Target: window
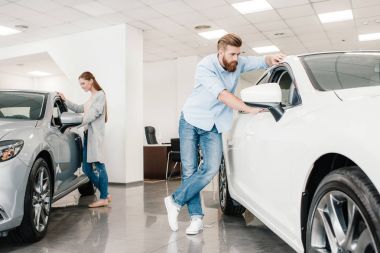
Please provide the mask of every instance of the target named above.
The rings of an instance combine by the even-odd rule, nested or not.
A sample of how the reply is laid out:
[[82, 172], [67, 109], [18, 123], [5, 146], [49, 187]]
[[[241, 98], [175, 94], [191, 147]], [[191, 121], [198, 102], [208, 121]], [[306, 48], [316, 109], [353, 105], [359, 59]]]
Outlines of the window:
[[268, 83], [269, 81], [270, 76], [271, 72], [269, 71], [267, 71], [261, 78], [257, 83], [256, 85], [259, 85], [264, 83]]
[[373, 86], [380, 86], [380, 53], [376, 52], [354, 52], [352, 53], [332, 53], [312, 55], [305, 56], [301, 58], [309, 76], [315, 88], [323, 91], [344, 89]]
[[67, 108], [65, 104], [60, 100], [62, 99], [56, 99], [54, 103], [53, 112], [52, 121], [52, 125], [59, 127], [61, 127], [62, 124], [60, 120], [60, 117], [63, 112], [67, 112]]
[[295, 85], [292, 77], [289, 72], [287, 68], [283, 66], [282, 66], [275, 69], [274, 68], [273, 74], [269, 81], [272, 82], [278, 83], [281, 89], [282, 95], [282, 99], [281, 104], [282, 102], [283, 107], [288, 107], [300, 104], [301, 100], [297, 89]]
[[37, 120], [42, 118], [44, 113], [45, 105], [45, 95], [40, 93], [13, 92], [3, 91], [5, 92], [0, 92], [0, 118], [16, 119]]

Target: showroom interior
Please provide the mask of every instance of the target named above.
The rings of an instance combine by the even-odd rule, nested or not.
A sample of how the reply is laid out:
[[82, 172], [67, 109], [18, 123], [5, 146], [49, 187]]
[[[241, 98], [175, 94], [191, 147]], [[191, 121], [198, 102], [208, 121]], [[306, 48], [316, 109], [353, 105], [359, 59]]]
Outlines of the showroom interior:
[[[181, 165], [178, 128], [182, 109], [194, 87], [197, 64], [206, 56], [217, 53], [217, 40], [229, 32], [242, 37], [241, 56], [262, 56], [282, 53], [288, 56], [337, 51], [373, 52], [380, 49], [380, 0], [106, 0], [0, 0], [0, 90], [21, 90], [63, 93], [72, 102], [82, 104], [90, 97], [90, 93], [84, 93], [77, 79], [83, 71], [91, 71], [106, 93], [108, 120], [105, 127], [104, 156], [112, 199], [108, 206], [88, 209], [88, 204], [100, 196], [98, 190], [95, 195], [82, 196], [76, 189], [53, 203], [47, 233], [38, 242], [28, 243], [15, 242], [7, 237], [9, 231], [0, 231], [0, 252], [62, 253], [67, 252], [279, 252], [302, 252], [302, 227], [294, 233], [300, 235], [299, 241], [292, 241], [269, 221], [262, 222], [248, 209], [240, 215], [225, 215], [220, 208], [220, 182], [217, 174], [202, 191], [203, 231], [195, 235], [189, 235], [184, 232], [189, 224], [189, 216], [185, 206], [180, 212], [178, 218], [179, 231], [174, 232], [169, 228], [164, 199], [181, 184]], [[235, 94], [239, 98], [240, 91], [256, 84], [265, 71], [261, 69], [241, 74]], [[374, 71], [379, 81], [380, 61]], [[0, 201], [0, 218], [2, 205]]]

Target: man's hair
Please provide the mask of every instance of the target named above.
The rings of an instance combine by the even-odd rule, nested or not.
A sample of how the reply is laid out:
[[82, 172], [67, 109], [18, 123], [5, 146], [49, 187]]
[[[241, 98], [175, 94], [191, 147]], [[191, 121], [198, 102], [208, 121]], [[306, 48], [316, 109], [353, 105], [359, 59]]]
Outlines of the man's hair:
[[224, 49], [228, 45], [236, 47], [241, 47], [242, 43], [242, 40], [238, 35], [231, 33], [225, 35], [218, 40], [217, 47], [218, 50], [222, 48]]

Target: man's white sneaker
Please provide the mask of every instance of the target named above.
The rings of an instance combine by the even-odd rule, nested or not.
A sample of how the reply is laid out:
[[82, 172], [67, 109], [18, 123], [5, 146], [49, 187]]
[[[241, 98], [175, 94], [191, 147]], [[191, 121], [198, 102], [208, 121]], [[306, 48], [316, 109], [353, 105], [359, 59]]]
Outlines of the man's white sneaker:
[[186, 234], [191, 235], [195, 235], [199, 233], [199, 232], [203, 230], [203, 222], [201, 218], [199, 217], [195, 217], [191, 219], [191, 221], [190, 225], [186, 230]]
[[179, 209], [175, 204], [172, 198], [172, 196], [169, 196], [164, 199], [164, 200], [167, 212], [168, 220], [169, 225], [172, 231], [178, 231], [178, 223], [177, 218], [179, 213]]

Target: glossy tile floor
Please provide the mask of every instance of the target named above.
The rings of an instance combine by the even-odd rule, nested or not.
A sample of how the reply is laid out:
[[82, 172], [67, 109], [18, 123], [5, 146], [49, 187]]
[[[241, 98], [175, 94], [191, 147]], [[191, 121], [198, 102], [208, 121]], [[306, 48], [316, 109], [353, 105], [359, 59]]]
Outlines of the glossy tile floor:
[[106, 207], [88, 210], [87, 206], [95, 197], [85, 197], [79, 198], [79, 194], [75, 192], [56, 203], [52, 214], [47, 235], [44, 239], [37, 243], [30, 245], [14, 245], [7, 242], [4, 238], [0, 239], [0, 252], [57, 253], [84, 253], [89, 252], [93, 253], [108, 252], [116, 253], [123, 252], [158, 252], [162, 253], [191, 252], [198, 253], [227, 252], [234, 253], [247, 252], [251, 253], [276, 252], [286, 253], [294, 251], [268, 229], [249, 214], [238, 217], [230, 217], [222, 216], [219, 209], [217, 193], [209, 191], [203, 192], [205, 219], [205, 229], [201, 234], [194, 236], [186, 236], [185, 230], [188, 225], [188, 217], [186, 208], [182, 209], [179, 219], [179, 232], [173, 233], [169, 230], [163, 198], [175, 189], [180, 181], [162, 181], [126, 186], [111, 185], [109, 190], [114, 199], [110, 207]]

